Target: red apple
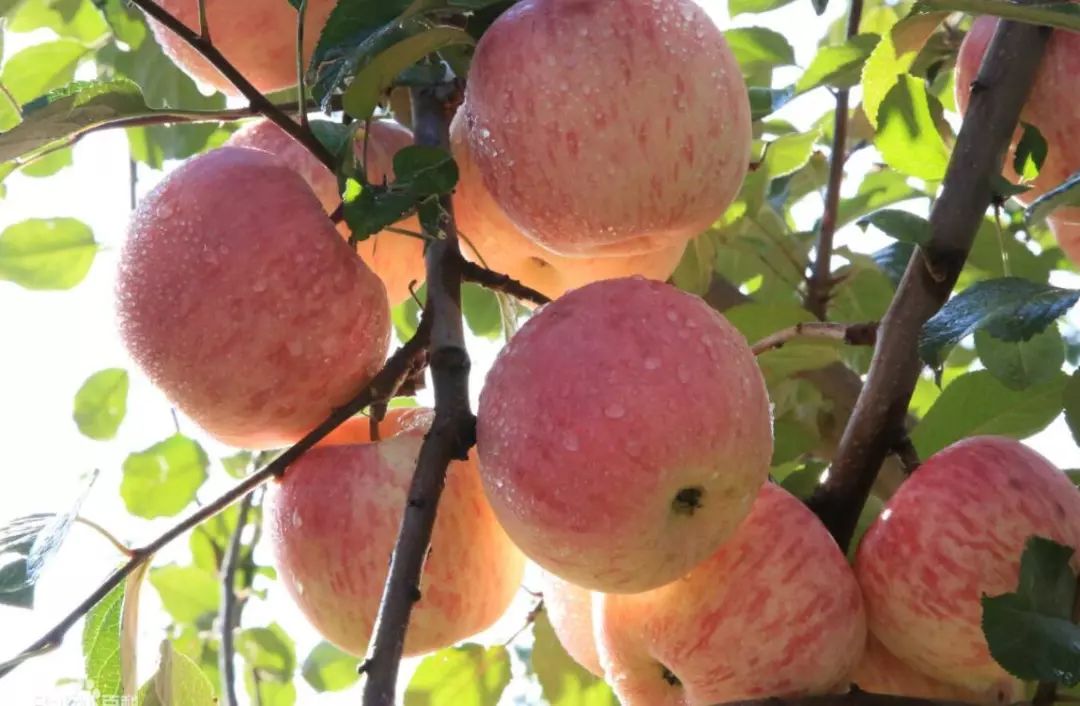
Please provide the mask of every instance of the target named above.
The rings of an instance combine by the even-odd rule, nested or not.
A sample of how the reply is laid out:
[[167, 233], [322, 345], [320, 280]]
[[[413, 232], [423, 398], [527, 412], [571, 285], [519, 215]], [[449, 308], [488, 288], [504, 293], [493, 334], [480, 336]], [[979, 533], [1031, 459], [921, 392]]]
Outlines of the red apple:
[[763, 378], [745, 338], [729, 323], [699, 298], [662, 283], [635, 277], [597, 282], [568, 293], [533, 316], [498, 355], [481, 393], [478, 420], [478, 449], [484, 486], [500, 519], [512, 539], [540, 566], [584, 588], [611, 592], [640, 592], [677, 579], [715, 551], [746, 515], [767, 475], [772, 452], [770, 406]]
[[468, 140], [482, 179], [498, 203], [526, 235], [549, 250], [566, 255], [628, 255], [674, 247], [699, 234], [721, 216], [738, 191], [749, 165], [751, 136], [748, 94], [739, 67], [720, 31], [694, 0], [523, 0], [499, 17], [479, 41], [471, 67], [463, 113]]
[[[363, 655], [367, 650], [422, 440], [432, 418], [428, 410], [393, 410], [381, 430], [381, 441], [366, 444], [368, 419], [353, 420], [354, 429], [340, 433], [337, 440], [355, 443], [321, 445], [304, 455], [273, 488], [268, 519], [269, 534], [281, 582], [309, 621], [325, 638], [351, 654]], [[524, 558], [501, 529], [484, 496], [475, 463], [471, 460], [451, 463], [420, 587], [421, 597], [415, 606], [406, 636], [405, 655], [417, 655], [447, 647], [486, 629], [505, 613], [523, 578]]]
[[555, 300], [568, 291], [599, 280], [638, 275], [661, 281], [666, 280], [675, 270], [686, 248], [686, 243], [682, 242], [651, 253], [623, 256], [565, 257], [545, 249], [525, 237], [500, 208], [484, 185], [466, 140], [462, 115], [460, 110], [451, 125], [450, 139], [454, 156], [459, 168], [460, 176], [454, 195], [454, 208], [457, 225], [462, 237], [464, 254], [471, 260], [513, 278]]
[[[342, 203], [336, 177], [305, 148], [269, 120], [259, 120], [249, 124], [230, 137], [226, 144], [264, 150], [276, 155], [299, 173], [316, 193], [327, 212], [333, 212]], [[423, 241], [418, 238], [384, 230], [357, 244], [357, 252], [384, 283], [390, 303], [395, 306], [410, 296], [410, 283], [424, 281]], [[376, 184], [394, 180], [393, 157], [401, 149], [414, 143], [412, 133], [401, 125], [389, 120], [371, 121], [366, 145], [363, 128], [357, 132], [356, 149], [358, 158], [366, 159], [367, 179]], [[417, 217], [410, 217], [396, 224], [399, 228], [419, 233], [420, 227]], [[346, 238], [351, 234], [347, 225], [341, 224], [338, 228]]]
[[[284, 89], [297, 83], [296, 37], [297, 12], [289, 3], [276, 0], [205, 0], [207, 24], [213, 43], [231, 64], [261, 92], [266, 93]], [[195, 49], [163, 25], [151, 19], [150, 25], [156, 39], [170, 58], [193, 78], [227, 94], [240, 95], [231, 82], [220, 73]], [[306, 10], [304, 52], [305, 62], [310, 58], [323, 28], [337, 0], [309, 0]], [[155, 2], [195, 32], [199, 32], [198, 0], [155, 0]]]
[[764, 485], [749, 516], [729, 540], [682, 578], [655, 590], [633, 595], [596, 595], [594, 617], [597, 646], [606, 677], [624, 706], [703, 706], [730, 701], [829, 693], [841, 686], [863, 652], [867, 625], [859, 588], [844, 556], [822, 524], [799, 500], [774, 484]]
[[[1032, 189], [1016, 198], [1027, 205], [1051, 188], [1055, 187], [1080, 168], [1080, 143], [1075, 139], [1080, 127], [1080, 101], [1075, 100], [1080, 93], [1080, 33], [1057, 30], [1051, 36], [1029, 97], [1021, 115], [1021, 121], [1037, 126], [1047, 143], [1049, 150], [1038, 176], [1031, 184]], [[997, 19], [988, 15], [976, 18], [960, 49], [956, 63], [955, 86], [957, 105], [963, 114], [970, 100], [971, 88], [986, 50], [997, 26]], [[1080, 205], [1057, 210], [1060, 219], [1069, 222], [1080, 222]], [[1005, 173], [1015, 180], [1019, 179], [1012, 168], [1012, 153], [1006, 159]], [[1018, 129], [1016, 141], [1021, 134]]]
[[291, 168], [265, 152], [228, 146], [193, 158], [167, 176], [141, 203], [131, 219], [118, 273], [117, 291], [120, 332], [129, 352], [149, 377], [178, 407], [218, 440], [240, 447], [269, 448], [294, 443], [365, 386], [383, 364], [390, 341], [389, 309], [383, 285], [340, 237], [311, 189]]
[[1035, 452], [1013, 439], [983, 436], [963, 440], [933, 455], [903, 484], [862, 539], [854, 566], [867, 603], [870, 630], [891, 653], [918, 671], [936, 679], [981, 694], [1016, 695], [1017, 681], [991, 658], [981, 627], [981, 596], [1016, 591], [1021, 554], [1028, 539], [1036, 534], [1080, 549], [1080, 492], [1061, 471]]

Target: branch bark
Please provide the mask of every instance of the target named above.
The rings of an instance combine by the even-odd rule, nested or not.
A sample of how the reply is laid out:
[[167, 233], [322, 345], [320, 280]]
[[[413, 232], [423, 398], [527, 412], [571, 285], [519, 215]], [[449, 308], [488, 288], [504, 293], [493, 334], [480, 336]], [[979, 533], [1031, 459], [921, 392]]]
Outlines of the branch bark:
[[60, 646], [66, 633], [113, 589], [161, 549], [186, 532], [206, 520], [218, 514], [268, 481], [284, 473], [286, 469], [308, 450], [343, 423], [371, 404], [389, 399], [413, 370], [416, 363], [424, 354], [432, 329], [431, 318], [425, 310], [415, 336], [395, 352], [375, 378], [348, 403], [335, 411], [319, 426], [265, 467], [240, 482], [231, 489], [185, 518], [143, 547], [133, 550], [130, 559], [106, 578], [93, 592], [40, 638], [12, 659], [0, 664], [0, 678], [8, 674], [26, 660], [46, 653]]
[[219, 619], [221, 635], [221, 643], [219, 657], [219, 670], [221, 675], [224, 706], [238, 706], [236, 688], [234, 632], [239, 623], [239, 601], [235, 587], [235, 580], [242, 547], [242, 535], [247, 523], [248, 514], [252, 506], [253, 494], [248, 494], [240, 503], [236, 526], [234, 530], [222, 564], [222, 598]]
[[[834, 129], [824, 211], [820, 224], [813, 271], [808, 280], [804, 306], [820, 320], [826, 320], [833, 281], [831, 264], [834, 237], [837, 225], [840, 195], [847, 153], [846, 145], [849, 120], [849, 89], [840, 89], [835, 93]], [[846, 36], [849, 40], [856, 35], [861, 21], [863, 0], [852, 0], [846, 28]]]
[[1029, 92], [1050, 32], [1047, 28], [1002, 21], [988, 49], [972, 91], [972, 99], [949, 163], [941, 196], [934, 204], [930, 216], [931, 241], [912, 256], [905, 274], [882, 324], [869, 375], [846, 427], [827, 479], [809, 503], [842, 547], [849, 545], [860, 512], [885, 457], [903, 436], [905, 415], [921, 368], [916, 346], [924, 323], [946, 302], [965, 262], [979, 224], [993, 198], [993, 179], [1001, 173], [1004, 157]]
[[814, 338], [836, 341], [855, 346], [874, 346], [878, 326], [877, 322], [849, 324], [830, 322], [808, 322], [797, 324], [769, 335], [751, 346], [752, 352], [756, 355], [781, 348], [793, 340], [800, 338]]
[[[363, 700], [364, 706], [394, 706], [395, 690], [407, 629], [413, 607], [420, 597], [420, 578], [430, 544], [431, 534], [450, 461], [465, 458], [475, 442], [475, 418], [470, 408], [468, 389], [469, 357], [465, 348], [461, 306], [462, 263], [450, 196], [443, 197], [439, 227], [441, 233], [428, 233], [432, 238], [425, 254], [428, 294], [426, 314], [431, 314], [432, 328], [429, 355], [435, 398], [435, 418], [422, 445], [381, 601], [368, 658], [363, 668], [367, 675]], [[450, 84], [412, 90], [414, 135], [418, 145], [448, 147], [448, 129], [456, 87]]]
[[551, 299], [545, 295], [504, 274], [486, 268], [463, 259], [460, 265], [463, 280], [480, 285], [490, 290], [507, 294], [523, 301], [527, 301], [538, 306], [550, 303]]

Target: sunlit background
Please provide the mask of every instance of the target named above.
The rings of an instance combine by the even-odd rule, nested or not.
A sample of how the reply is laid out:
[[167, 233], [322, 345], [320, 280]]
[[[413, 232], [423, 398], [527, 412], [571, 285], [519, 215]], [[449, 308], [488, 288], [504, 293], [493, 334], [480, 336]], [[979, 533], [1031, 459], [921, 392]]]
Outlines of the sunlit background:
[[[174, 522], [133, 519], [124, 509], [118, 493], [121, 464], [128, 452], [146, 448], [174, 433], [174, 419], [168, 402], [139, 374], [120, 344], [112, 322], [112, 291], [115, 267], [130, 208], [131, 177], [126, 136], [121, 132], [91, 134], [74, 148], [74, 165], [45, 180], [16, 174], [6, 179], [7, 197], [0, 202], [0, 229], [25, 219], [70, 216], [89, 224], [102, 248], [86, 280], [72, 291], [59, 293], [30, 292], [0, 281], [0, 471], [4, 480], [0, 495], [0, 523], [31, 512], [64, 511], [80, 492], [80, 477], [95, 468], [101, 474], [82, 512], [85, 516], [106, 526], [128, 544], [140, 545]], [[36, 639], [89, 593], [121, 558], [99, 535], [77, 525], [38, 585], [35, 611], [0, 607], [0, 662], [10, 657]], [[83, 677], [80, 624], [70, 631], [63, 646], [48, 656], [31, 660], [0, 681], [0, 705], [58, 704], [77, 687], [63, 682]], [[79, 433], [72, 419], [73, 395], [89, 374], [110, 367], [124, 367], [132, 373], [127, 415], [114, 442], [93, 442]], [[807, 66], [826, 27], [844, 11], [844, 3], [833, 2], [824, 18], [815, 16], [807, 0], [767, 14], [741, 16], [732, 24], [723, 3], [707, 0], [705, 4], [720, 26], [764, 26], [783, 33], [795, 48], [799, 65]], [[265, 601], [251, 601], [245, 614], [248, 625], [278, 622], [294, 638], [299, 661], [320, 640], [279, 589]], [[158, 644], [169, 621], [152, 589], [146, 588], [141, 596], [139, 683], [155, 670]], [[1061, 419], [1028, 442], [1061, 467], [1080, 467], [1080, 454]], [[779, 115], [802, 129], [833, 105], [828, 91], [819, 89], [790, 103]], [[469, 345], [475, 361], [472, 378], [474, 400], [498, 344], [473, 338]], [[877, 235], [850, 226], [839, 233], [840, 240], [857, 251], [870, 252], [891, 242]], [[505, 639], [523, 625], [531, 600], [525, 595], [490, 636], [492, 641]], [[356, 691], [316, 696], [298, 676], [298, 704], [356, 704]], [[6, 33], [3, 49], [6, 58], [28, 45], [52, 38], [47, 30], [26, 34]], [[233, 452], [202, 436], [194, 425], [180, 417], [181, 432], [199, 439], [213, 459]], [[212, 498], [230, 482], [219, 468], [198, 494], [203, 502]], [[812, 195], [797, 210], [807, 226], [821, 215], [821, 195]], [[137, 171], [136, 195], [145, 194], [163, 175], [143, 166]], [[158, 564], [189, 560], [186, 537], [156, 559]], [[774, 85], [788, 84], [802, 72], [798, 67], [777, 70]], [[855, 175], [869, 166], [870, 150], [865, 150], [849, 163]], [[1063, 286], [1080, 287], [1080, 277], [1060, 273], [1051, 282]], [[83, 65], [78, 77], [94, 78], [94, 67]], [[852, 177], [846, 195], [860, 180]]]

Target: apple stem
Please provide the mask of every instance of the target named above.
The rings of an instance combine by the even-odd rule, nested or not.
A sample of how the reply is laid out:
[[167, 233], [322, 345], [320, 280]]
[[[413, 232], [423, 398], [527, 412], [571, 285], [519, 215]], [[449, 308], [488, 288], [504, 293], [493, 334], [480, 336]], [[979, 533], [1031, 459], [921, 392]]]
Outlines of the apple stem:
[[[1006, 21], [1000, 23], [981, 65], [979, 79], [986, 89], [974, 94], [948, 164], [940, 197], [933, 204], [929, 218], [931, 239], [913, 253], [906, 271], [880, 327], [874, 358], [866, 381], [843, 434], [827, 478], [808, 502], [845, 551], [851, 541], [859, 516], [883, 462], [905, 433], [903, 421], [923, 365], [917, 352], [922, 327], [948, 299], [962, 269], [981, 221], [993, 199], [993, 180], [1001, 171], [1005, 154], [1032, 85], [1051, 31], [1044, 27]], [[943, 276], [931, 277], [931, 270]]]
[[490, 290], [510, 295], [520, 300], [529, 302], [541, 306], [551, 302], [550, 298], [539, 292], [504, 274], [499, 273], [474, 263], [461, 259], [460, 268], [465, 281], [478, 284]]

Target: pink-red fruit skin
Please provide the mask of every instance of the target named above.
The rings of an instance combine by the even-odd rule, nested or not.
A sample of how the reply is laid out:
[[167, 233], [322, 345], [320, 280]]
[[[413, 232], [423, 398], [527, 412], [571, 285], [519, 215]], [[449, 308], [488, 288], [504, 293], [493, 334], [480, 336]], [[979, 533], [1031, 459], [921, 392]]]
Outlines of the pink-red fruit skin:
[[[976, 704], [1010, 703], [1015, 699], [1009, 698], [999, 701], [994, 693], [989, 699], [956, 686], [945, 683], [923, 674], [904, 663], [891, 653], [872, 635], [868, 637], [865, 651], [849, 680], [864, 692], [946, 701], [956, 701]], [[1014, 698], [1020, 694], [1011, 694]]]
[[484, 485], [503, 527], [528, 556], [542, 567], [584, 588], [612, 592], [641, 592], [677, 579], [711, 554], [747, 514], [767, 474], [772, 452], [770, 406], [762, 375], [743, 335], [699, 298], [662, 283], [635, 277], [600, 281], [572, 291], [538, 311], [500, 352], [481, 391], [478, 419], [478, 449]]
[[1058, 217], [1052, 216], [1047, 221], [1051, 231], [1054, 235], [1060, 248], [1071, 261], [1080, 267], [1080, 221], [1075, 222], [1067, 222]]
[[[258, 120], [249, 124], [229, 137], [227, 145], [260, 149], [275, 155], [300, 174], [316, 194], [327, 213], [333, 212], [341, 203], [337, 180], [331, 172], [305, 148], [269, 120]], [[357, 244], [356, 250], [364, 261], [384, 283], [390, 304], [395, 305], [409, 297], [411, 282], [422, 283], [425, 277], [423, 257], [423, 241], [419, 238], [382, 230]], [[393, 158], [398, 151], [413, 144], [412, 132], [399, 124], [388, 120], [374, 120], [369, 125], [366, 142], [363, 129], [358, 131], [355, 146], [358, 159], [365, 160], [367, 178], [372, 183], [379, 184], [394, 181]], [[400, 228], [414, 232], [420, 231], [418, 218], [412, 216], [395, 225]], [[346, 238], [351, 232], [343, 222], [337, 228]]]
[[[366, 652], [424, 434], [432, 419], [429, 410], [393, 411], [388, 430], [398, 426], [402, 431], [377, 442], [319, 446], [305, 454], [272, 489], [268, 521], [269, 535], [281, 581], [303, 613], [322, 635], [345, 651], [360, 656]], [[417, 655], [444, 648], [487, 629], [505, 613], [522, 580], [525, 559], [500, 528], [484, 496], [473, 459], [450, 465], [420, 586], [421, 597], [414, 607], [405, 642], [405, 655]], [[369, 420], [359, 419], [355, 423], [367, 426]]]
[[269, 448], [291, 444], [306, 434], [372, 378], [385, 360], [391, 330], [384, 286], [340, 237], [315, 196], [298, 174], [268, 153], [228, 146], [197, 156], [173, 171], [140, 204], [130, 222], [117, 280], [117, 308], [121, 335], [132, 357], [171, 401], [216, 439], [238, 447]]
[[1017, 681], [992, 659], [981, 628], [981, 597], [1016, 591], [1019, 565], [1025, 543], [1034, 534], [1080, 549], [1080, 492], [1063, 473], [1038, 454], [1016, 440], [989, 436], [964, 439], [929, 457], [900, 488], [862, 539], [854, 566], [867, 603], [870, 630], [892, 654], [925, 675], [979, 694], [1017, 695]]
[[540, 585], [544, 607], [557, 638], [568, 654], [581, 666], [599, 677], [604, 677], [597, 652], [593, 628], [592, 614], [593, 592], [570, 583], [549, 572], [541, 570], [540, 577]]
[[523, 0], [502, 15], [483, 36], [475, 51], [463, 110], [469, 142], [488, 190], [525, 234], [549, 250], [565, 255], [630, 254], [652, 251], [687, 241], [718, 219], [739, 190], [749, 164], [751, 136], [748, 94], [740, 69], [720, 30], [693, 0]]
[[[1063, 30], [1052, 32], [1020, 120], [1038, 128], [1048, 146], [1048, 152], [1037, 177], [1030, 183], [1031, 189], [1017, 197], [1023, 204], [1029, 204], [1036, 198], [1065, 180], [1080, 169], [1080, 99], [1080, 33]], [[966, 111], [971, 95], [971, 86], [977, 75], [980, 64], [997, 26], [997, 19], [988, 15], [976, 18], [960, 49], [957, 59], [955, 81], [957, 106], [962, 113]], [[1054, 219], [1063, 224], [1072, 224], [1080, 230], [1080, 205], [1056, 209]], [[1062, 248], [1076, 264], [1080, 265], [1080, 245], [1062, 241]], [[1005, 161], [1005, 172], [1013, 179], [1017, 178], [1012, 166], [1013, 154], [1011, 150]], [[1014, 141], [1014, 148], [1022, 133], [1018, 129]]]
[[[296, 49], [296, 10], [287, 3], [270, 0], [205, 0], [207, 23], [213, 44], [237, 70], [262, 93], [280, 90], [297, 84]], [[239, 91], [194, 48], [172, 31], [152, 19], [150, 25], [157, 40], [169, 57], [194, 78], [228, 94], [239, 95]], [[322, 29], [335, 5], [335, 0], [309, 0], [306, 11], [304, 52], [305, 63], [311, 56]], [[153, 0], [160, 6], [193, 31], [199, 33], [198, 0]]]
[[837, 690], [862, 654], [866, 638], [866, 622], [860, 590], [842, 552], [822, 524], [798, 499], [773, 484], [764, 485], [751, 513], [732, 537], [682, 579], [652, 591], [631, 595], [597, 595], [594, 602], [597, 645], [606, 676], [623, 706], [702, 706], [739, 700], [827, 693]]

